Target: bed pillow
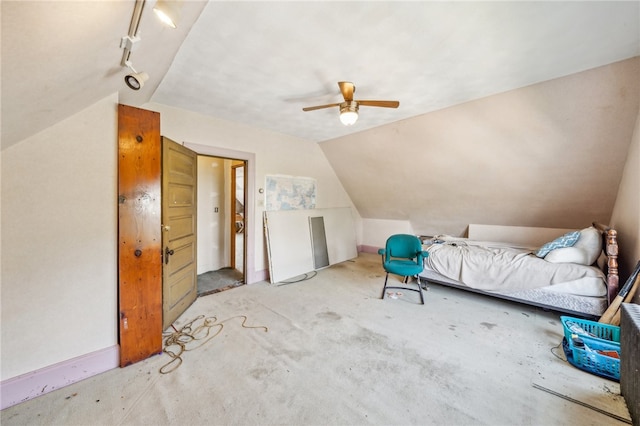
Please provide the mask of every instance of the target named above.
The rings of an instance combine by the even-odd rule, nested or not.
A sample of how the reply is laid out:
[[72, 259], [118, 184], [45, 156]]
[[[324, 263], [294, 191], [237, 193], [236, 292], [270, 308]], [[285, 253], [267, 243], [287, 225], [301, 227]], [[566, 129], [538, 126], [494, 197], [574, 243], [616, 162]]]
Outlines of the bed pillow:
[[567, 247], [555, 249], [549, 252], [543, 259], [547, 261], [553, 263], [574, 263], [584, 265], [588, 265], [589, 258], [586, 251], [582, 249], [578, 248], [574, 247]]
[[552, 241], [545, 244], [536, 252], [536, 256], [543, 258], [550, 252], [555, 249], [571, 247], [577, 242], [581, 235], [581, 231], [572, 231], [561, 236]]
[[580, 231], [580, 237], [573, 247], [585, 250], [587, 255], [587, 263], [583, 263], [586, 265], [591, 265], [595, 263], [602, 251], [602, 240], [600, 232], [593, 226], [592, 227], [586, 228]]
[[593, 226], [579, 231], [579, 237], [572, 247], [559, 248], [551, 250], [544, 258], [547, 261], [554, 263], [575, 263], [589, 266], [595, 263], [602, 251], [602, 244], [599, 232]]

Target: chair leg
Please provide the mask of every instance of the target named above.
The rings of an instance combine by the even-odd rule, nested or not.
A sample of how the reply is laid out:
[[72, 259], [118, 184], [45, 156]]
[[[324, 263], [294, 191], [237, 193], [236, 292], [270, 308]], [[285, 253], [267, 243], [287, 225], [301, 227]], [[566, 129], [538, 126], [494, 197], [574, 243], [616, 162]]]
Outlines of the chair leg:
[[[420, 297], [421, 304], [423, 305], [425, 304], [422, 286], [420, 280], [420, 276], [416, 274], [417, 283], [418, 287], [417, 292], [419, 293]], [[386, 291], [389, 273], [387, 271], [385, 278], [384, 286], [382, 291], [381, 298], [382, 300], [383, 298], [384, 300]], [[409, 276], [405, 276], [403, 282], [403, 283], [407, 284], [410, 277]]]
[[418, 288], [418, 292], [420, 296], [421, 304], [425, 305], [424, 304], [424, 300], [423, 291], [420, 280], [420, 276], [418, 275], [416, 276], [417, 280]]
[[389, 275], [388, 271], [386, 274], [386, 275], [383, 289], [381, 297], [381, 299], [384, 299], [386, 291], [388, 277]]

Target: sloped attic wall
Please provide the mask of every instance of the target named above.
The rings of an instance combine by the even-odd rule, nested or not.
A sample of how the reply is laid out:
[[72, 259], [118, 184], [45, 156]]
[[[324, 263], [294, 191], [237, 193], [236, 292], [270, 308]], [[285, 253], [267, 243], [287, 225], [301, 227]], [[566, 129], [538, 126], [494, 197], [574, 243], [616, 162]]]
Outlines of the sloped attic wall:
[[[621, 279], [624, 283], [632, 272], [640, 257], [640, 111], [639, 111], [632, 141], [629, 150], [615, 205], [613, 210], [610, 224], [618, 231], [618, 239], [621, 249], [619, 255], [619, 270]], [[640, 303], [640, 292], [637, 292], [634, 299], [635, 303]]]
[[[363, 218], [409, 221], [415, 233], [426, 235], [441, 233], [463, 236], [469, 223], [575, 228], [588, 225], [595, 220], [608, 223], [612, 212], [640, 104], [640, 57], [632, 59], [467, 103], [349, 136], [321, 143], [321, 147]], [[366, 120], [367, 108], [361, 108], [361, 120]]]

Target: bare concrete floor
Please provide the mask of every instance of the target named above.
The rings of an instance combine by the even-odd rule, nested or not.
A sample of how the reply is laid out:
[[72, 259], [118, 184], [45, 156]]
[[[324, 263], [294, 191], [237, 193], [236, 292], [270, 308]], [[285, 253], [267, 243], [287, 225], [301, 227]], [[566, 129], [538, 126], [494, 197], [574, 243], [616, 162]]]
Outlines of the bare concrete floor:
[[202, 315], [210, 322], [209, 333], [182, 355], [182, 364], [166, 375], [158, 371], [171, 360], [166, 353], [122, 369], [113, 370], [1, 411], [1, 425], [224, 425], [228, 424], [257, 425], [358, 425], [362, 424], [403, 425], [623, 425], [631, 422], [617, 383], [578, 370], [565, 361], [560, 346], [562, 330], [558, 314], [445, 287], [429, 285], [424, 306], [417, 303], [418, 294], [409, 292], [396, 299], [379, 300], [384, 278], [378, 255], [361, 254], [357, 259], [320, 270], [314, 278], [294, 284], [280, 286], [261, 282], [198, 298], [175, 324], [177, 329]]

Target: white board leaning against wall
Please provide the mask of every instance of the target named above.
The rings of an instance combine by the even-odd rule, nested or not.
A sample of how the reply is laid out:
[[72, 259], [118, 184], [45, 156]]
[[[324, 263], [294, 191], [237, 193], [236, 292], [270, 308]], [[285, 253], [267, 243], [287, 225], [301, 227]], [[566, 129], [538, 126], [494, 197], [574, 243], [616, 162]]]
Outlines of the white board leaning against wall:
[[265, 231], [267, 243], [270, 279], [271, 283], [275, 283], [305, 274], [312, 271], [357, 257], [357, 246], [355, 228], [351, 207], [337, 208], [298, 210], [286, 210], [266, 211], [264, 215]]

